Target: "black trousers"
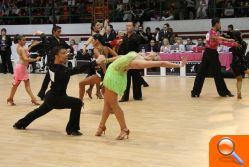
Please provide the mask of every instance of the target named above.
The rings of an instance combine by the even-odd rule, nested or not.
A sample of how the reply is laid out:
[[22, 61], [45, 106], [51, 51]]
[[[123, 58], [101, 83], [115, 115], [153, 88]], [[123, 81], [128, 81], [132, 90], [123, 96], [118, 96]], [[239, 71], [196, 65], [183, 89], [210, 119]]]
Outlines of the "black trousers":
[[0, 51], [2, 61], [3, 67], [3, 73], [7, 73], [8, 72], [12, 74], [13, 74], [13, 68], [11, 60], [11, 51]]
[[58, 95], [55, 93], [51, 91], [50, 91], [46, 94], [45, 98], [44, 103], [38, 108], [29, 113], [23, 118], [19, 120], [16, 124], [23, 127], [26, 127], [36, 119], [46, 114], [52, 110], [55, 109], [71, 109], [69, 121], [66, 127], [66, 131], [70, 133], [70, 132], [74, 132], [79, 130], [80, 128], [80, 119], [81, 109], [83, 104], [81, 100], [77, 98], [66, 96], [68, 95]]
[[38, 94], [39, 97], [43, 98], [45, 96], [46, 92], [47, 89], [50, 82], [50, 78], [49, 71], [48, 71], [45, 76], [40, 90]]
[[199, 70], [195, 79], [194, 86], [192, 92], [197, 95], [199, 95], [201, 92], [207, 72], [210, 69], [215, 81], [217, 91], [220, 96], [224, 96], [230, 93], [230, 91], [228, 90], [224, 80], [221, 73], [221, 65], [219, 59], [219, 55], [217, 51], [217, 50], [210, 49], [206, 49], [203, 55], [202, 62], [201, 62]]
[[123, 96], [122, 99], [127, 100], [129, 100], [129, 96], [131, 83], [131, 79], [132, 77], [133, 91], [133, 97], [134, 99], [138, 99], [142, 98], [142, 92], [141, 87], [142, 81], [142, 77], [140, 73], [140, 70], [136, 70], [132, 69], [128, 71], [127, 76], [127, 86]]

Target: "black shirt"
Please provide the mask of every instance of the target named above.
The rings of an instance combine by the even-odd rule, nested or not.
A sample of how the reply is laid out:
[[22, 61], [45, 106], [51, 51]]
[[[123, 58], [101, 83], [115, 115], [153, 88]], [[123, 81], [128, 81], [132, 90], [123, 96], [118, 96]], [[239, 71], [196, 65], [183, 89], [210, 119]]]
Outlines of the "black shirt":
[[51, 89], [49, 90], [59, 95], [66, 95], [66, 91], [68, 83], [70, 79], [70, 76], [77, 74], [84, 73], [88, 73], [89, 71], [90, 70], [95, 67], [96, 63], [96, 61], [92, 61], [94, 62], [82, 62], [84, 63], [81, 67], [69, 68], [59, 64], [54, 64], [49, 67], [49, 72], [51, 83]]
[[12, 52], [11, 51], [12, 41], [10, 37], [11, 36], [6, 35], [5, 41], [4, 39], [3, 41], [2, 36], [0, 36], [0, 51]]
[[119, 54], [124, 55], [130, 52], [131, 51], [139, 52], [140, 38], [137, 34], [133, 33], [129, 38], [126, 34], [123, 38], [123, 41], [121, 45], [120, 46], [119, 50]]
[[63, 40], [61, 38], [58, 40], [53, 36], [48, 38], [49, 47], [48, 62], [52, 64], [53, 64], [54, 60], [54, 56], [51, 55], [51, 52], [54, 47], [59, 46], [60, 46], [65, 49], [70, 49], [71, 54], [72, 53], [74, 52], [73, 48], [69, 45]]

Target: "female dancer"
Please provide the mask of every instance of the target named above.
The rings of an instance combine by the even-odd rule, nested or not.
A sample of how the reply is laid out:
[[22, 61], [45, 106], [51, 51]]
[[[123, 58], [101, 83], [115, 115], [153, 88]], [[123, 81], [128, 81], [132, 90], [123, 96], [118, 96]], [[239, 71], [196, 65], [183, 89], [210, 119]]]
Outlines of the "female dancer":
[[19, 85], [21, 81], [24, 81], [25, 85], [25, 88], [27, 92], [31, 98], [31, 102], [36, 105], [40, 105], [37, 101], [31, 90], [30, 85], [29, 77], [27, 69], [29, 62], [34, 62], [40, 60], [41, 57], [38, 57], [34, 59], [30, 58], [29, 57], [29, 52], [28, 52], [31, 47], [37, 44], [38, 43], [34, 43], [27, 49], [25, 48], [26, 40], [26, 39], [24, 36], [20, 35], [16, 35], [14, 39], [14, 43], [18, 43], [17, 49], [17, 53], [19, 57], [19, 61], [14, 70], [14, 80], [9, 97], [7, 100], [7, 105], [8, 103], [12, 106], [16, 105], [15, 104], [13, 100], [14, 96]]
[[[93, 40], [93, 35], [98, 34], [100, 34], [102, 37], [105, 33], [108, 25], [109, 20], [106, 19], [104, 22], [104, 26], [102, 27], [101, 28], [101, 23], [97, 21], [93, 22], [92, 22], [91, 26], [92, 36], [91, 35], [83, 46], [83, 54], [86, 54], [86, 52], [88, 45], [90, 45], [94, 39]], [[97, 90], [96, 92], [97, 98], [103, 99], [103, 98], [100, 92], [100, 84], [96, 84], [96, 88]], [[91, 85], [87, 91], [86, 91], [89, 97], [92, 99], [92, 90], [94, 85]]]
[[62, 65], [67, 62], [68, 58], [67, 50], [57, 46], [53, 49], [52, 54], [55, 58], [54, 63], [55, 64], [50, 66], [49, 71], [50, 78], [51, 82], [51, 89], [47, 93], [45, 97], [44, 102], [40, 107], [34, 110], [21, 119], [13, 125], [14, 128], [19, 129], [24, 129], [32, 122], [36, 119], [48, 113], [53, 109], [62, 109], [69, 108], [71, 109], [70, 118], [66, 128], [67, 135], [79, 136], [83, 134], [79, 132], [80, 117], [81, 109], [83, 104], [81, 100], [73, 97], [69, 97], [66, 93], [67, 86], [71, 75], [88, 72], [89, 69], [94, 68], [97, 63], [102, 63], [105, 57], [101, 56], [96, 61], [90, 62], [85, 62], [79, 69], [78, 67], [71, 69]]
[[246, 75], [244, 74], [249, 74], [249, 70], [248, 65], [245, 59], [245, 55], [247, 48], [247, 43], [244, 41], [243, 40], [241, 36], [241, 32], [239, 30], [235, 30], [233, 31], [233, 35], [235, 39], [235, 41], [241, 46], [239, 47], [233, 47], [232, 49], [233, 57], [233, 61], [231, 65], [232, 68], [236, 79], [237, 81], [236, 85], [237, 87], [237, 98], [240, 99], [242, 98], [241, 94], [242, 82], [242, 76]]
[[[95, 70], [88, 75], [91, 75], [81, 81], [79, 84], [79, 97], [82, 101], [83, 100], [85, 92], [85, 87], [86, 85], [90, 85], [90, 87], [87, 92], [90, 98], [92, 98], [91, 95], [92, 89], [94, 84], [99, 85], [101, 84], [99, 83], [103, 80], [105, 71], [106, 71], [106, 67], [102, 65], [102, 67], [100, 66]], [[102, 35], [96, 34], [94, 36], [93, 34], [93, 39], [92, 43], [94, 48], [94, 54], [95, 58], [98, 58], [99, 55], [103, 55], [106, 57], [110, 56], [109, 55], [113, 57], [118, 56], [117, 53], [108, 47], [104, 46], [104, 43]], [[101, 92], [97, 88], [97, 92], [96, 94], [97, 98], [102, 99], [103, 99]]]
[[115, 139], [119, 140], [123, 140], [127, 135], [127, 139], [130, 132], [126, 125], [124, 116], [123, 112], [118, 103], [118, 95], [122, 95], [126, 89], [127, 79], [127, 71], [130, 69], [139, 69], [157, 67], [180, 68], [186, 64], [186, 58], [183, 58], [181, 64], [176, 64], [165, 61], [150, 61], [152, 60], [156, 60], [156, 54], [152, 53], [146, 58], [135, 52], [129, 52], [127, 55], [106, 59], [105, 62], [106, 63], [114, 61], [108, 68], [106, 72], [105, 77], [103, 82], [105, 87], [104, 102], [104, 107], [102, 115], [102, 118], [100, 122], [99, 127], [95, 135], [100, 136], [107, 130], [105, 125], [108, 118], [111, 112], [114, 113], [119, 123], [121, 130], [121, 134]]

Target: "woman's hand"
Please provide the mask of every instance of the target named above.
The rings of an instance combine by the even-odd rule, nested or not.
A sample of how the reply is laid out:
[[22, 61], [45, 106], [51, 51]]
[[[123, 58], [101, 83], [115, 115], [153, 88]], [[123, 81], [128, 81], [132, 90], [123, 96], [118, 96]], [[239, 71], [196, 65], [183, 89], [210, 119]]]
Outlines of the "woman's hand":
[[105, 60], [105, 56], [103, 55], [99, 55], [97, 59], [96, 58], [96, 63], [100, 65], [101, 64], [103, 64]]

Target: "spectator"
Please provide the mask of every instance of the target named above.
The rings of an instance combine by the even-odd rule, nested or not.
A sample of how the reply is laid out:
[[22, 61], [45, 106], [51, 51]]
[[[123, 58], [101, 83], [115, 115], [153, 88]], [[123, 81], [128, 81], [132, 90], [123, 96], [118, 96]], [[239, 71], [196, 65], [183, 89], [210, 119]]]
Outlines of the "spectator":
[[139, 26], [137, 33], [136, 31], [137, 34], [140, 38], [140, 44], [143, 45], [144, 45], [148, 44], [148, 39], [147, 35], [143, 30], [142, 26]]
[[152, 34], [153, 39], [154, 37], [156, 41], [158, 43], [160, 41], [159, 36], [160, 32], [160, 28], [158, 27], [155, 28], [154, 36]]
[[162, 44], [160, 48], [160, 52], [169, 53], [170, 53], [170, 44], [168, 39], [166, 38], [164, 38], [162, 42]]
[[184, 49], [186, 49], [184, 44], [183, 43], [183, 39], [180, 37], [176, 37], [175, 41], [176, 41], [174, 45], [177, 46], [178, 46], [177, 49], [182, 52], [186, 50]]
[[114, 26], [110, 24], [109, 27], [111, 29], [111, 33], [115, 34], [115, 38], [117, 34], [115, 31], [113, 27]]
[[78, 49], [78, 45], [75, 40], [76, 39], [71, 39], [70, 42], [71, 49], [72, 47], [74, 50], [74, 54], [77, 54]]
[[216, 16], [220, 18], [224, 16], [224, 10], [225, 4], [225, 0], [220, 0], [216, 5], [217, 9], [216, 10]]
[[105, 42], [108, 43], [111, 41], [112, 41], [117, 38], [116, 37], [115, 30], [114, 32], [110, 25], [108, 27], [107, 25], [106, 32], [104, 35], [104, 37], [103, 37]]
[[163, 30], [160, 31], [159, 35], [159, 39], [160, 43], [164, 38], [167, 38], [171, 43], [173, 35], [173, 30], [167, 22], [166, 24], [164, 24]]
[[230, 39], [234, 39], [233, 34], [233, 32], [234, 28], [232, 24], [230, 25], [228, 25], [228, 29], [227, 34], [222, 35], [226, 38]]
[[149, 27], [147, 27], [145, 32], [147, 37], [148, 41], [151, 41], [152, 37], [153, 39], [151, 32], [151, 28]]
[[187, 8], [187, 12], [186, 15], [187, 19], [192, 19], [196, 18], [196, 13], [195, 4], [195, 0], [185, 0]]
[[197, 46], [200, 47], [205, 47], [205, 44], [203, 38], [199, 38], [197, 41]]
[[233, 1], [227, 0], [225, 4], [224, 15], [226, 17], [233, 17], [234, 15], [234, 6], [232, 5], [235, 5], [231, 2]]
[[198, 19], [202, 19], [207, 18], [207, 14], [208, 4], [208, 0], [200, 0], [200, 2], [199, 6], [197, 10], [197, 14], [196, 18]]
[[164, 16], [162, 16], [161, 20], [163, 21], [174, 20], [175, 18], [175, 11], [176, 13], [174, 5], [172, 4], [168, 10], [166, 12], [165, 10]]
[[191, 38], [187, 38], [186, 46], [187, 45], [196, 45], [192, 40]]
[[146, 52], [159, 52], [159, 49], [157, 45], [156, 46], [156, 42], [155, 39], [151, 39], [150, 43], [146, 48]]

